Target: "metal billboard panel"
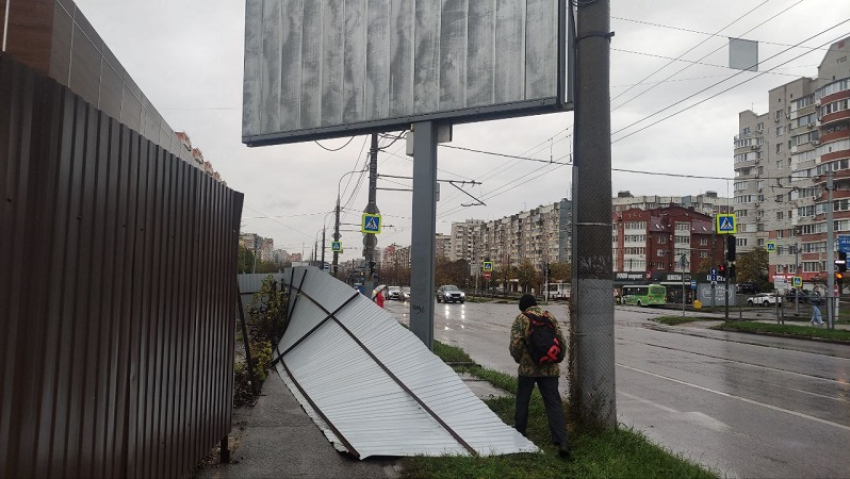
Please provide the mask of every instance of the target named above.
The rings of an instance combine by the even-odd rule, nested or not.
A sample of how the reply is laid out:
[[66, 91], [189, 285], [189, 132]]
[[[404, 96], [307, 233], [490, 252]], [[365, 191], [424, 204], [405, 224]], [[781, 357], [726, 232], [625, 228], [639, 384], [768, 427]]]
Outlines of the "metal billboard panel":
[[401, 325], [385, 310], [347, 285], [313, 267], [299, 267], [285, 271], [284, 279], [289, 282], [291, 313], [289, 325], [275, 353], [283, 358], [277, 364], [277, 370], [297, 399], [335, 447], [362, 459], [372, 456], [453, 455], [473, 455], [482, 456], [539, 451], [535, 445], [503, 421], [468, 389], [452, 369], [427, 349], [419, 339]]
[[568, 109], [567, 66], [567, 9], [565, 0], [246, 0], [244, 85], [243, 89], [243, 142], [250, 146], [285, 143], [405, 128], [415, 121], [438, 120], [465, 122], [519, 116]]

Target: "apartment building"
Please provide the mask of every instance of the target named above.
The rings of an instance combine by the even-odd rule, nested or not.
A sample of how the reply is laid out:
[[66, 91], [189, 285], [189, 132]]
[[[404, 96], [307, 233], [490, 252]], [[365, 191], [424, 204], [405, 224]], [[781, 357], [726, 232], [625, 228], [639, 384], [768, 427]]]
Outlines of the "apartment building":
[[438, 258], [443, 258], [450, 259], [452, 250], [451, 241], [451, 235], [448, 235], [437, 233], [435, 237], [435, 256]]
[[657, 196], [653, 195], [641, 196], [634, 196], [628, 191], [620, 191], [612, 201], [612, 211], [617, 212], [625, 211], [636, 208], [646, 210], [670, 206], [679, 206], [685, 208], [692, 208], [698, 212], [712, 216], [721, 213], [731, 213], [733, 209], [733, 199], [719, 196], [716, 191], [707, 191], [703, 194], [682, 196]]
[[701, 213], [692, 208], [685, 208], [678, 206], [645, 210], [636, 208], [612, 212], [612, 239], [613, 261], [615, 273], [643, 273], [641, 277], [647, 279], [659, 279], [668, 273], [680, 273], [697, 271], [703, 261], [709, 260], [710, 264], [720, 264], [723, 260], [724, 237], [714, 234], [714, 216]]
[[469, 261], [473, 271], [477, 271], [479, 265], [486, 259], [493, 261], [496, 266], [509, 265], [517, 267], [527, 259], [539, 269], [546, 262], [568, 262], [570, 257], [571, 239], [570, 231], [572, 214], [570, 200], [562, 199], [561, 201], [487, 222], [473, 219], [452, 224], [450, 259], [454, 261], [461, 259]]
[[833, 208], [836, 234], [850, 234], [850, 104], [850, 37], [832, 45], [826, 53], [818, 69], [818, 78], [801, 78], [768, 91], [770, 110], [761, 114], [748, 110], [739, 113], [739, 132], [734, 138], [734, 210], [738, 218], [737, 246], [739, 252], [746, 252], [772, 241], [777, 245], [776, 252], [770, 255], [770, 276], [800, 275], [806, 280], [822, 277], [826, 267], [826, 213], [829, 206], [825, 188], [828, 172], [832, 172], [835, 181]]

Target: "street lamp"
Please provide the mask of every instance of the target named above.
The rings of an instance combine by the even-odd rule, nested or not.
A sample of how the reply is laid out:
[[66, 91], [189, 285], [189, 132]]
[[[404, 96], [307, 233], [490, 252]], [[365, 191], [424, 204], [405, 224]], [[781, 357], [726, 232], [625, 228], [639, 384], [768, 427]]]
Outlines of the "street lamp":
[[[341, 183], [343, 179], [352, 174], [359, 173], [363, 173], [367, 171], [365, 168], [361, 170], [353, 170], [343, 174], [338, 182], [337, 199], [336, 201], [335, 214], [334, 241], [340, 241], [340, 236], [339, 228], [340, 224], [340, 209]], [[339, 252], [334, 250], [333, 257], [333, 273], [335, 277], [338, 270], [338, 264]]]

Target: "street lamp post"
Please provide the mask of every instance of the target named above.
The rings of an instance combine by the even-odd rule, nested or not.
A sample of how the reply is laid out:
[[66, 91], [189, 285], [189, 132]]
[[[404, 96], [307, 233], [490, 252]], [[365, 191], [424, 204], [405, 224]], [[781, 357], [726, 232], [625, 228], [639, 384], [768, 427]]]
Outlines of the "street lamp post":
[[[340, 217], [341, 203], [340, 199], [341, 193], [341, 182], [349, 175], [357, 173], [362, 173], [368, 170], [365, 169], [363, 170], [353, 170], [343, 174], [338, 182], [338, 186], [335, 213], [334, 241], [340, 241]], [[339, 252], [334, 250], [333, 257], [333, 273], [336, 277], [338, 270], [338, 266]]]

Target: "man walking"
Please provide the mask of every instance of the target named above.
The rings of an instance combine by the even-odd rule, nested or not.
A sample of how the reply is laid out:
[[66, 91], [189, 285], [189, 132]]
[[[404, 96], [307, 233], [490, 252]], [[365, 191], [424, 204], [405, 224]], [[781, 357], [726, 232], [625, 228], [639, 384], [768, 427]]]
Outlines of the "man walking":
[[[571, 454], [558, 384], [560, 369], [558, 363], [564, 359], [565, 345], [563, 335], [556, 319], [548, 312], [538, 307], [534, 296], [526, 294], [522, 296], [519, 303], [520, 315], [516, 317], [511, 330], [510, 353], [519, 366], [515, 418], [515, 429], [524, 435], [526, 431], [530, 398], [535, 384], [537, 384], [544, 403], [553, 443], [559, 448], [559, 454], [563, 457], [569, 459]], [[551, 348], [551, 354], [538, 358], [533, 358], [532, 353], [538, 346], [530, 347], [534, 328], [547, 328], [554, 328], [554, 339], [559, 347]]]
[[810, 301], [813, 309], [812, 312], [812, 317], [810, 323], [814, 325], [821, 326], [824, 324], [822, 319], [821, 312], [819, 309], [820, 298], [813, 295]]

